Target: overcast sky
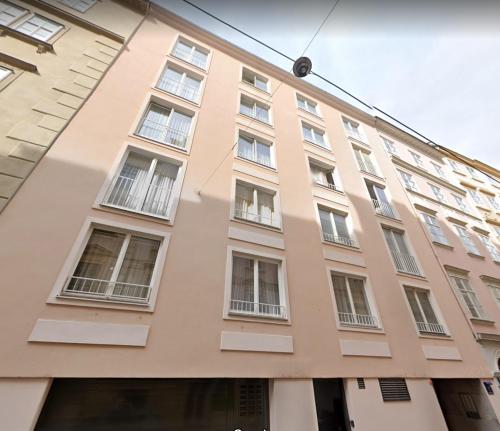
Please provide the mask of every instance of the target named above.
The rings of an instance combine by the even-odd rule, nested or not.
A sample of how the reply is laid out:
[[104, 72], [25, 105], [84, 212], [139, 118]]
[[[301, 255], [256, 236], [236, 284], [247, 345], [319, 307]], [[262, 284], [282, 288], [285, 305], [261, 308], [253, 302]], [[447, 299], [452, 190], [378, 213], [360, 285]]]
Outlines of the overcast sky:
[[[313, 61], [313, 70], [369, 103], [382, 109], [436, 142], [500, 169], [500, 12], [500, 1], [494, 0], [463, 1], [459, 0], [408, 1], [400, 0], [341, 0], [306, 54]], [[251, 34], [293, 58], [300, 55], [334, 3], [329, 0], [248, 0], [189, 0], [212, 13]], [[291, 69], [291, 63], [267, 49], [219, 23], [181, 0], [154, 0], [177, 14], [247, 50], [287, 70]], [[310, 82], [338, 95], [337, 91], [312, 77], [307, 77]]]

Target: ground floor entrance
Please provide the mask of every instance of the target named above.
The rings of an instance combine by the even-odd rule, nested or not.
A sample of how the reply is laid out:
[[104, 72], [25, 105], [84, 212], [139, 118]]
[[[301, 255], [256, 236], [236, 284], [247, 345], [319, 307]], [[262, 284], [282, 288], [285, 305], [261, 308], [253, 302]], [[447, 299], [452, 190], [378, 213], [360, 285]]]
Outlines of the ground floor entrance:
[[314, 394], [319, 431], [351, 431], [344, 392], [343, 379], [313, 379]]

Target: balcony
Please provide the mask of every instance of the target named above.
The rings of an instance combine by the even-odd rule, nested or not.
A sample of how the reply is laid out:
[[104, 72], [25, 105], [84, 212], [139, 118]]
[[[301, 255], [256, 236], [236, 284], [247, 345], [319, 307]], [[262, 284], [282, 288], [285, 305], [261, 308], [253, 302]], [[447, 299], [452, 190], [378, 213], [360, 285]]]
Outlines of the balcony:
[[194, 51], [190, 49], [185, 49], [177, 45], [172, 53], [172, 55], [180, 59], [196, 66], [202, 69], [206, 68], [207, 59], [205, 54], [201, 54]]
[[391, 253], [393, 257], [396, 267], [399, 272], [405, 273], [413, 275], [421, 276], [421, 273], [417, 264], [416, 260], [413, 256], [409, 254], [392, 251]]
[[161, 125], [146, 118], [143, 123], [138, 135], [142, 137], [177, 147], [186, 150], [188, 134], [181, 130]]
[[380, 215], [388, 217], [393, 219], [397, 219], [398, 218], [396, 214], [395, 209], [389, 203], [381, 201], [374, 199], [372, 199], [373, 204], [375, 209], [375, 212]]
[[338, 312], [339, 321], [341, 325], [355, 326], [368, 327], [373, 328], [377, 328], [378, 326], [377, 320], [375, 316], [369, 315], [364, 315], [349, 313], [342, 312]]
[[278, 228], [280, 227], [280, 223], [279, 216], [276, 214], [272, 213], [268, 216], [261, 213], [256, 213], [245, 208], [237, 203], [235, 207], [235, 217], [241, 219], [248, 221]]
[[72, 296], [85, 296], [109, 300], [144, 303], [148, 302], [151, 288], [149, 286], [136, 284], [89, 278], [73, 276], [69, 280], [63, 292], [63, 295]]
[[238, 314], [255, 316], [279, 319], [287, 319], [287, 311], [285, 306], [272, 304], [258, 303], [250, 301], [239, 300], [231, 299], [230, 304], [230, 314]]
[[358, 247], [356, 241], [350, 238], [341, 236], [337, 236], [332, 234], [323, 232], [323, 237], [325, 241], [350, 247]]
[[178, 81], [167, 77], [162, 77], [158, 83], [157, 87], [162, 90], [180, 97], [194, 102], [198, 101], [200, 91], [199, 87], [195, 87]]
[[416, 322], [417, 326], [418, 329], [420, 333], [430, 334], [441, 335], [446, 335], [446, 333], [445, 329], [441, 324], [433, 323], [420, 322]]

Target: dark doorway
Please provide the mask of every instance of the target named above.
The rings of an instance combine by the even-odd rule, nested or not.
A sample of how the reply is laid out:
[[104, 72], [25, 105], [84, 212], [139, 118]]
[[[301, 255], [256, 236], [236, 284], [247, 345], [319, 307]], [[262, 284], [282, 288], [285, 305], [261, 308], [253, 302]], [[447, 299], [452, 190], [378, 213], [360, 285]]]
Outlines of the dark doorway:
[[269, 430], [268, 407], [268, 382], [263, 379], [55, 379], [47, 398], [36, 427], [36, 431], [197, 431], [232, 431], [238, 428], [244, 431], [258, 431]]
[[342, 379], [314, 379], [313, 382], [319, 431], [350, 431], [349, 419], [345, 399]]

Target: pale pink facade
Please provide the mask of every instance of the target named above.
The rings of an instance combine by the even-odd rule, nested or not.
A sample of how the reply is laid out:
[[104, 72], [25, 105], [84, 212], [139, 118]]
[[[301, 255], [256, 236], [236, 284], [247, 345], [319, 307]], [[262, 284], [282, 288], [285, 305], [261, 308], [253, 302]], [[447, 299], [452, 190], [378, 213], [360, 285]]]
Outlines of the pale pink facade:
[[[264, 422], [240, 429], [303, 430], [331, 430], [319, 418], [320, 383], [336, 379], [344, 406], [341, 430], [418, 430], [499, 429], [495, 413], [500, 411], [499, 387], [492, 380], [496, 356], [483, 346], [500, 337], [494, 321], [500, 321], [498, 306], [487, 285], [500, 282], [500, 270], [481, 243], [477, 245], [485, 259], [467, 255], [450, 224], [442, 228], [450, 246], [433, 245], [420, 212], [438, 217], [440, 223], [453, 223], [496, 236], [473, 209], [471, 216], [437, 205], [427, 182], [470, 200], [440, 153], [376, 117], [369, 115], [154, 6], [150, 13], [83, 108], [57, 140], [0, 217], [3, 298], [1, 304], [0, 416], [5, 417], [29, 399], [10, 429], [33, 429], [51, 383], [68, 378], [267, 378]], [[486, 314], [470, 319], [447, 274], [466, 273]], [[434, 389], [432, 379], [451, 384], [448, 396], [465, 407], [445, 418], [437, 398], [446, 403], [446, 395]], [[91, 276], [101, 259], [109, 259], [109, 275]], [[381, 389], [385, 382], [396, 392], [397, 401], [383, 400]], [[53, 416], [43, 414], [37, 429], [51, 429]], [[393, 141], [398, 155], [388, 154], [382, 137]], [[432, 172], [431, 160], [443, 168], [446, 181]], [[417, 187], [402, 183], [400, 170], [412, 176]], [[419, 170], [410, 150], [420, 155], [427, 166]], [[143, 251], [142, 275], [133, 257]], [[101, 250], [113, 241], [113, 257]], [[488, 396], [482, 379], [494, 390]], [[473, 334], [484, 334], [482, 346]]]

